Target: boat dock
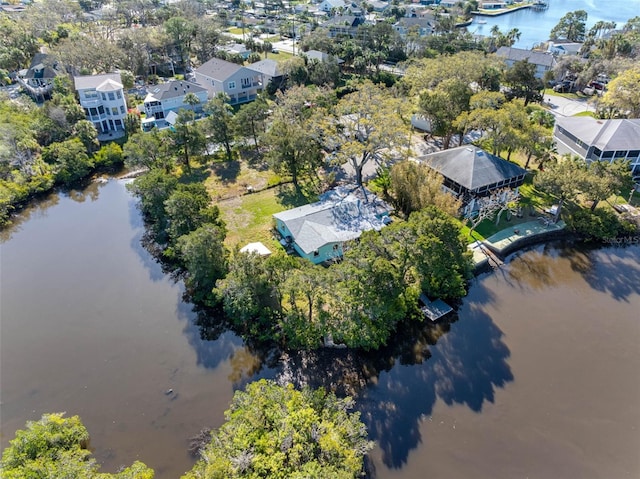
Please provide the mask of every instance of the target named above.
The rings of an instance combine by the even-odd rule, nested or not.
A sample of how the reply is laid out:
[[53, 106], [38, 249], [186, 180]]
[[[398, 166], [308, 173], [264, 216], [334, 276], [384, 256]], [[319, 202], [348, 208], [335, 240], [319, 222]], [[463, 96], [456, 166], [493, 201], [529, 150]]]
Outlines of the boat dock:
[[419, 299], [422, 304], [420, 308], [424, 315], [433, 322], [435, 322], [452, 312], [453, 308], [451, 307], [443, 301], [439, 299], [432, 301], [429, 300], [424, 293], [421, 294]]

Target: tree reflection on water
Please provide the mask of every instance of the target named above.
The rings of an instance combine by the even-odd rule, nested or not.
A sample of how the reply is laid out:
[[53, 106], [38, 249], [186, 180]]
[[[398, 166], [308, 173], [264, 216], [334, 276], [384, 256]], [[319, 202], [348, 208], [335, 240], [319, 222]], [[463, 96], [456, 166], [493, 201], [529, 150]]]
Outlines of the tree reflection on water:
[[436, 325], [422, 323], [406, 326], [398, 332], [394, 343], [374, 353], [362, 353], [346, 350], [324, 350], [309, 352], [289, 353], [283, 356], [283, 366], [277, 377], [283, 382], [292, 382], [298, 386], [324, 387], [342, 395], [353, 395], [369, 431], [370, 438], [378, 443], [383, 452], [383, 461], [389, 468], [400, 468], [407, 460], [409, 452], [421, 442], [420, 423], [422, 418], [431, 415], [435, 402], [439, 398], [447, 404], [462, 404], [477, 412], [481, 411], [485, 401], [493, 402], [495, 389], [514, 379], [506, 360], [511, 353], [502, 340], [503, 333], [479, 307], [471, 307], [460, 322], [455, 316], [452, 321]]

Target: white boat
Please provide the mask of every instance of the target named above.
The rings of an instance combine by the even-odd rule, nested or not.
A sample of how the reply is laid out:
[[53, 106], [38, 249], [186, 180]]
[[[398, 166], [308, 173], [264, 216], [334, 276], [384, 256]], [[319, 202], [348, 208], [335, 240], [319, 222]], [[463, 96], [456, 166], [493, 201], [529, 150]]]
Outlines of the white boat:
[[477, 20], [476, 23], [481, 24], [485, 24], [488, 22], [485, 20]]

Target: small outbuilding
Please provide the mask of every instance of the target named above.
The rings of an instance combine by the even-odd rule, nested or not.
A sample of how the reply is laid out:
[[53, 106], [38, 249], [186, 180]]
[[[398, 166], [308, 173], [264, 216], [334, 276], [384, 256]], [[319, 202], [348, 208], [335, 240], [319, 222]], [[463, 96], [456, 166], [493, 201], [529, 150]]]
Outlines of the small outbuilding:
[[269, 257], [272, 253], [262, 242], [254, 242], [248, 244], [240, 249], [240, 252], [245, 253], [254, 253], [264, 257]]

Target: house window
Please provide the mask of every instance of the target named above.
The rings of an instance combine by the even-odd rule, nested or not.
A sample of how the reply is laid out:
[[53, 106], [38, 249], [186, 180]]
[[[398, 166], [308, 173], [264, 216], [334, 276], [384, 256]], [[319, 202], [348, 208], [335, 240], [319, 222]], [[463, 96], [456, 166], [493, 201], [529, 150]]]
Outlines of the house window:
[[116, 107], [112, 107], [112, 115], [118, 115], [118, 108]]
[[101, 97], [103, 101], [106, 101], [106, 95], [103, 93], [101, 93]]
[[251, 79], [249, 78], [242, 78], [241, 80], [241, 84], [243, 88], [246, 88], [251, 86]]
[[98, 113], [101, 115], [103, 115], [105, 111], [104, 112], [104, 108], [101, 104], [98, 108]]
[[228, 83], [228, 88], [231, 90], [236, 88], [236, 84], [235, 81], [231, 81], [229, 82]]
[[120, 112], [121, 114], [125, 114], [125, 108], [124, 106], [120, 106]]
[[120, 99], [122, 98], [122, 94], [121, 91], [118, 90], [116, 93], [117, 98]]
[[110, 101], [114, 101], [115, 99], [115, 94], [113, 92], [109, 92], [108, 94], [109, 98]]
[[115, 120], [115, 125], [117, 129], [118, 127], [118, 129], [122, 127], [122, 124], [121, 120]]
[[339, 249], [339, 245], [338, 244], [334, 244], [333, 246], [333, 250], [336, 251]]
[[317, 250], [313, 252], [313, 256], [316, 257], [320, 256], [319, 255], [319, 251]]

